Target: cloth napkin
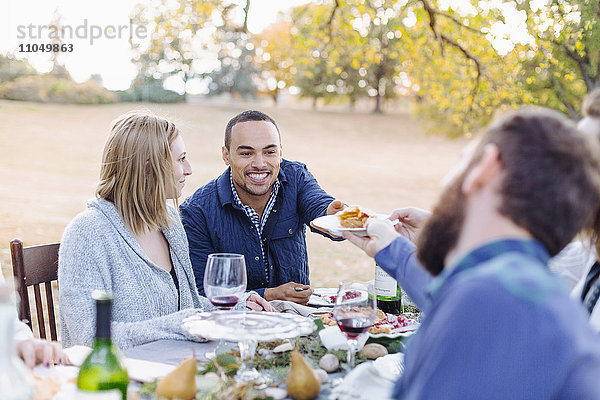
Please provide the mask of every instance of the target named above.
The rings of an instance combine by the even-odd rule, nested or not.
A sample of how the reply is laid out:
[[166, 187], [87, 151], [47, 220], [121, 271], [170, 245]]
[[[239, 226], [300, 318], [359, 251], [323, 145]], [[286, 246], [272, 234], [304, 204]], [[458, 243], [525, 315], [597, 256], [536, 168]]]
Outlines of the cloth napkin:
[[279, 300], [273, 300], [269, 303], [279, 312], [297, 314], [302, 316], [309, 317], [315, 317], [319, 314], [328, 313], [332, 311], [332, 307], [320, 307], [318, 308], [301, 305], [297, 303], [289, 301]]
[[329, 396], [329, 400], [370, 400], [374, 399], [383, 400], [391, 400], [391, 396], [394, 384], [391, 380], [385, 379], [379, 375], [374, 367], [374, 362], [368, 361], [361, 364], [348, 373], [342, 382], [332, 390]]
[[[324, 347], [325, 347], [329, 350], [348, 350], [347, 340], [346, 336], [341, 332], [338, 326], [327, 326], [319, 332], [319, 336]], [[368, 335], [361, 335], [358, 340], [357, 351], [361, 350], [370, 336]]]

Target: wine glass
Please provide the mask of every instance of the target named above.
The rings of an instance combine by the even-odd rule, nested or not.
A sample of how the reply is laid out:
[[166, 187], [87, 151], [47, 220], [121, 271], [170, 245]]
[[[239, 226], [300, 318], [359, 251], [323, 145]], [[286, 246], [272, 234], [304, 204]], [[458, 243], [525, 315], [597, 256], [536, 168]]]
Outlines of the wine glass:
[[[242, 298], [247, 286], [247, 279], [245, 261], [244, 255], [229, 253], [215, 253], [208, 256], [204, 277], [204, 290], [207, 297], [216, 308], [220, 310], [231, 310]], [[209, 352], [204, 355], [208, 358], [214, 358], [216, 354], [225, 344], [220, 340], [214, 352]]]
[[368, 331], [375, 321], [376, 311], [376, 299], [374, 287], [372, 283], [367, 283], [351, 281], [343, 281], [339, 285], [333, 312], [339, 328], [346, 336], [348, 345], [347, 362], [349, 371], [354, 367], [355, 359], [355, 354], [357, 347], [359, 338]]

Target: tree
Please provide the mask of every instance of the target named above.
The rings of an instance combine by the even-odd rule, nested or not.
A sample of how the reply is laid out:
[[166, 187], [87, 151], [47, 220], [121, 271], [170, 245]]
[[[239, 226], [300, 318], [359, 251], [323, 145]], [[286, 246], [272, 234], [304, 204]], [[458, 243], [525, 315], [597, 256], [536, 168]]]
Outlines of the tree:
[[195, 61], [202, 55], [215, 28], [215, 23], [223, 3], [217, 0], [149, 0], [149, 3], [135, 5], [131, 18], [133, 23], [151, 27], [151, 36], [149, 44], [130, 42], [134, 53], [133, 60], [137, 67], [139, 72], [134, 84], [141, 84], [149, 79], [159, 79], [163, 81], [170, 77], [177, 77], [183, 81], [185, 87], [188, 80], [197, 76], [198, 72], [195, 67]]
[[[250, 1], [151, 0], [150, 6], [138, 7], [134, 17], [153, 21], [152, 41], [147, 51], [138, 45], [136, 58], [140, 71], [139, 79], [165, 79], [176, 75], [185, 82], [196, 77], [207, 79], [210, 94], [254, 95], [257, 87], [277, 102], [281, 89], [296, 86], [303, 97], [312, 98], [314, 108], [321, 99], [326, 102], [344, 98], [352, 107], [362, 96], [373, 99], [375, 113], [385, 110], [385, 100], [399, 96], [410, 96], [416, 99], [415, 110], [432, 122], [430, 130], [454, 136], [469, 135], [488, 122], [495, 110], [526, 104], [537, 104], [559, 109], [575, 118], [579, 112], [581, 99], [589, 90], [600, 85], [600, 2], [589, 0], [541, 0], [533, 2], [522, 0], [474, 0], [462, 2], [443, 0], [323, 0], [294, 8], [288, 16], [255, 37], [247, 33], [247, 19], [251, 8]], [[205, 59], [213, 60], [208, 67]]]
[[248, 33], [247, 26], [248, 13], [251, 0], [247, 0], [243, 12], [243, 23], [237, 24], [231, 14], [236, 5], [231, 4], [221, 10], [221, 18], [222, 22], [213, 37], [216, 43], [218, 66], [210, 72], [200, 75], [209, 80], [209, 95], [216, 95], [229, 92], [232, 96], [252, 97], [256, 96], [256, 83], [258, 72], [254, 64], [255, 48]]
[[310, 3], [304, 6], [293, 8], [291, 16], [292, 26], [291, 33], [292, 55], [297, 72], [294, 85], [300, 89], [300, 95], [312, 99], [313, 110], [317, 108], [318, 99], [334, 95], [333, 72], [333, 61], [329, 58], [330, 38], [327, 27], [332, 18], [326, 5]]
[[253, 38], [252, 42], [255, 49], [255, 55], [254, 62], [260, 72], [259, 87], [260, 92], [264, 93], [270, 96], [276, 105], [282, 89], [291, 87], [295, 82], [295, 77], [297, 70], [294, 59], [292, 40], [292, 27], [290, 23], [281, 17], [277, 22], [264, 30]]
[[209, 80], [208, 88], [209, 90], [209, 95], [216, 95], [227, 93], [233, 96], [238, 95], [244, 97], [255, 97], [256, 93], [256, 84], [255, 82], [258, 72], [253, 63], [254, 55], [254, 47], [247, 33], [231, 30], [226, 30], [224, 29], [219, 31], [217, 38], [221, 38], [217, 58], [219, 62], [219, 66], [209, 73], [201, 75]]
[[[461, 105], [461, 101], [449, 106], [457, 110], [444, 117], [451, 123], [450, 132], [457, 134], [462, 130], [468, 134], [488, 120], [496, 108], [514, 107], [521, 104], [536, 104], [558, 109], [573, 117], [578, 117], [581, 101], [588, 91], [600, 85], [599, 61], [600, 55], [599, 2], [582, 0], [549, 0], [545, 2], [511, 1], [473, 3], [471, 15], [432, 7], [434, 15], [442, 15], [446, 17], [439, 30], [451, 38], [461, 38], [465, 48], [460, 50], [467, 60], [472, 60], [479, 71], [476, 77], [473, 73], [468, 81], [475, 82], [471, 99]], [[466, 46], [472, 42], [479, 33], [486, 33], [487, 47]], [[456, 76], [446, 79], [445, 90], [456, 98], [454, 90], [461, 92], [461, 87], [448, 90], [456, 80]], [[429, 79], [421, 79], [419, 84], [432, 86], [437, 83]], [[430, 104], [444, 105], [444, 101], [439, 97]], [[421, 2], [429, 13], [427, 0]], [[461, 32], [453, 32], [453, 25], [460, 28]], [[435, 107], [437, 115], [442, 107]], [[463, 50], [467, 50], [472, 57], [468, 56]], [[444, 75], [443, 69], [435, 68]], [[447, 24], [454, 20], [457, 24]], [[421, 93], [428, 92], [420, 88]], [[421, 112], [427, 107], [420, 107]], [[420, 73], [418, 68], [414, 74]]]
[[401, 21], [403, 9], [394, 9], [392, 1], [375, 1], [367, 0], [364, 4], [367, 9], [368, 14], [361, 14], [370, 16], [366, 36], [374, 50], [373, 61], [367, 70], [368, 74], [369, 89], [375, 98], [374, 113], [381, 113], [383, 98], [394, 98], [396, 82], [394, 78], [401, 72], [402, 61], [404, 54], [403, 50], [409, 39], [404, 25]]
[[515, 89], [517, 66], [508, 59], [503, 60], [490, 45], [483, 32], [487, 23], [478, 10], [473, 10], [467, 25], [464, 18], [452, 9], [443, 10], [430, 8], [430, 4], [417, 2], [405, 11], [415, 14], [411, 20], [415, 22], [408, 30], [409, 41], [412, 56], [404, 62], [404, 69], [417, 96], [416, 111], [430, 123], [426, 126], [430, 132], [442, 132], [451, 136], [470, 135], [484, 125], [488, 123], [495, 109], [506, 107], [524, 98], [522, 92]]
[[228, 93], [239, 93], [245, 96], [253, 95], [255, 91], [255, 72], [252, 62], [253, 55], [247, 30], [247, 18], [250, 5], [250, 0], [241, 8], [243, 14], [242, 23], [237, 25], [235, 13], [240, 11], [239, 2], [228, 0], [150, 0], [149, 4], [137, 4], [131, 17], [135, 23], [152, 25], [152, 35], [148, 47], [140, 43], [132, 43], [135, 53], [134, 60], [140, 73], [135, 82], [143, 82], [149, 78], [164, 80], [175, 77], [181, 80], [185, 89], [189, 80], [196, 78], [203, 78], [209, 81], [209, 94]]
[[[396, 34], [400, 23], [399, 14], [390, 7], [391, 1], [352, 1], [342, 4], [337, 1], [330, 5], [315, 5], [311, 4], [295, 9], [292, 17], [295, 29], [292, 42], [296, 48], [297, 62], [300, 72], [297, 83], [303, 94], [312, 97], [314, 102], [319, 97], [330, 98], [336, 96], [346, 96], [352, 106], [361, 96], [369, 96], [375, 99], [374, 112], [381, 113], [383, 98], [394, 98], [396, 82], [393, 77], [398, 74], [402, 49], [399, 43], [401, 33]], [[311, 58], [303, 58], [303, 54], [311, 54]]]
[[[52, 39], [51, 44], [56, 45], [60, 48], [63, 44], [62, 35], [62, 14], [58, 8], [54, 10], [54, 12], [49, 27], [50, 32], [49, 37]], [[72, 78], [61, 60], [62, 52], [51, 52], [50, 59], [53, 65], [51, 73], [57, 77], [70, 80]]]
[[[296, 30], [292, 42], [299, 57], [296, 61], [299, 72], [297, 83], [303, 94], [314, 99], [332, 94], [347, 96], [352, 105], [361, 96], [368, 95], [374, 99], [374, 113], [382, 112], [384, 99], [413, 94], [413, 86], [404, 68], [406, 61], [419, 51], [415, 46], [417, 39], [423, 36], [423, 32], [412, 29], [416, 15], [415, 8], [426, 9], [427, 13], [421, 12], [419, 29], [430, 29], [433, 34], [426, 46], [439, 46], [443, 50], [445, 45], [461, 50], [461, 55], [477, 65], [476, 71], [481, 70], [478, 61], [460, 42], [439, 31], [439, 24], [437, 20], [441, 16], [462, 25], [455, 17], [439, 11], [425, 1], [364, 0], [351, 0], [346, 2], [332, 1], [321, 4], [311, 4], [297, 8], [292, 13], [293, 26]], [[485, 40], [482, 33], [479, 42]]]
[[527, 70], [524, 82], [529, 90], [536, 95], [539, 104], [559, 109], [576, 119], [580, 114], [581, 102], [587, 93], [600, 85], [600, 2], [585, 0], [553, 0], [541, 5], [525, 2], [518, 7], [528, 14], [528, 29], [535, 42], [531, 48], [535, 51], [522, 53], [521, 61]]
[[38, 72], [25, 60], [21, 60], [15, 59], [13, 55], [11, 54], [4, 55], [0, 54], [0, 84], [11, 81], [21, 76], [28, 75], [34, 75]]

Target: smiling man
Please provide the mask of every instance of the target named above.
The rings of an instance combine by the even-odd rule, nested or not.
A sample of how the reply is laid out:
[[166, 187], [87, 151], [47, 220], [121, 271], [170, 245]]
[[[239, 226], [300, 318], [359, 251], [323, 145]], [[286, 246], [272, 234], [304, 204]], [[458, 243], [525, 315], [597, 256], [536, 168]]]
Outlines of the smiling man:
[[203, 280], [207, 254], [222, 252], [245, 254], [248, 277], [248, 290], [254, 290], [268, 300], [288, 300], [303, 304], [308, 302], [312, 290], [309, 285], [309, 270], [304, 226], [319, 216], [333, 214], [343, 208], [343, 203], [329, 195], [322, 189], [304, 164], [283, 159], [280, 132], [274, 120], [263, 112], [248, 110], [237, 115], [228, 122], [221, 156], [228, 167], [222, 175], [199, 189], [181, 205], [180, 209], [190, 246], [190, 253], [199, 292], [204, 295]]

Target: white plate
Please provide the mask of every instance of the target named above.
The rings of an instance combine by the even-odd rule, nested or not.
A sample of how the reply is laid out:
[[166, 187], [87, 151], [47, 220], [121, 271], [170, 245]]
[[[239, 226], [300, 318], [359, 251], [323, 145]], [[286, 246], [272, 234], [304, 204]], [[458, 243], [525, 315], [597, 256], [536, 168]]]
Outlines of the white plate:
[[315, 288], [314, 293], [310, 296], [308, 304], [315, 306], [334, 307], [334, 302], [330, 302], [325, 298], [321, 296], [333, 296], [337, 294], [338, 288]]
[[407, 337], [413, 335], [421, 324], [416, 323], [411, 325], [393, 330], [392, 333], [383, 333], [373, 334], [369, 333], [370, 337], [377, 338], [390, 338]]
[[[317, 227], [329, 231], [329, 233], [335, 236], [341, 236], [344, 231], [351, 232], [359, 236], [367, 236], [366, 228], [347, 228], [341, 227], [338, 216], [336, 215], [326, 215], [317, 218], [311, 222]], [[381, 219], [387, 219], [390, 215], [382, 214], [375, 214], [374, 218]], [[395, 225], [399, 222], [397, 219], [391, 222]]]
[[[412, 335], [416, 332], [420, 325], [420, 323], [416, 322], [415, 323], [407, 326], [395, 329], [390, 333], [381, 333], [375, 334], [369, 333], [369, 336], [373, 338], [387, 338], [394, 339], [400, 337], [408, 337]], [[336, 295], [337, 290], [332, 288], [319, 288], [314, 290], [319, 292]], [[332, 307], [335, 305], [327, 303], [318, 296], [315, 301], [320, 301], [324, 303], [315, 304], [315, 305], [324, 306], [328, 306]], [[311, 300], [309, 298], [309, 304], [311, 304]], [[328, 328], [328, 325], [324, 326]]]
[[377, 375], [385, 379], [395, 382], [398, 378], [403, 373], [404, 369], [404, 353], [395, 353], [380, 357], [375, 360], [372, 365], [373, 369]]
[[286, 313], [277, 313], [250, 311], [215, 311], [198, 313], [184, 319], [182, 323], [182, 328], [189, 333], [198, 337], [213, 340], [221, 340], [237, 342], [243, 339], [254, 339], [260, 342], [264, 342], [297, 337], [312, 333], [316, 327], [312, 318]]

